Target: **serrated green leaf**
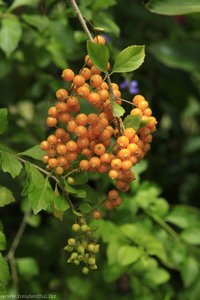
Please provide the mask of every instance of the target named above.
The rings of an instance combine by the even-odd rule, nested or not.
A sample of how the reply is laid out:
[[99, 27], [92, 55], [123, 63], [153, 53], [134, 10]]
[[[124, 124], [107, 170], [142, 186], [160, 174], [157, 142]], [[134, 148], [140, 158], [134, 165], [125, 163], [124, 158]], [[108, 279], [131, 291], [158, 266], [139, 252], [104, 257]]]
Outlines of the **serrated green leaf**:
[[180, 15], [184, 14], [195, 13], [200, 12], [200, 4], [199, 0], [167, 0], [163, 1], [159, 0], [150, 0], [146, 5], [147, 9], [154, 13], [166, 15]]
[[65, 198], [61, 195], [55, 195], [54, 198], [54, 205], [56, 209], [62, 211], [62, 212], [66, 211], [69, 207], [69, 204]]
[[49, 20], [47, 16], [35, 15], [27, 15], [23, 14], [22, 17], [25, 22], [34, 27], [40, 32], [41, 32], [48, 28], [49, 24]]
[[0, 271], [1, 269], [0, 274], [0, 283], [1, 283], [6, 286], [8, 284], [9, 278], [10, 277], [8, 265], [4, 258], [3, 257], [1, 253], [0, 254]]
[[145, 57], [144, 46], [130, 46], [126, 48], [119, 53], [116, 58], [114, 64], [112, 71], [112, 73], [117, 73], [130, 72], [135, 70], [139, 68], [143, 62]]
[[79, 207], [79, 208], [81, 212], [81, 213], [86, 214], [90, 213], [92, 208], [90, 204], [86, 203], [82, 203]]
[[96, 66], [102, 71], [106, 72], [107, 66], [109, 59], [109, 52], [108, 48], [104, 45], [98, 43], [94, 43], [90, 41], [87, 41], [87, 50], [90, 58], [94, 64]]
[[36, 214], [42, 210], [46, 210], [49, 205], [51, 205], [52, 201], [53, 201], [54, 195], [52, 188], [49, 182], [48, 177], [44, 178], [44, 177], [32, 164], [28, 163], [27, 163], [25, 167], [27, 172], [27, 182], [26, 187], [23, 193], [25, 196], [26, 194], [33, 210], [34, 214]]
[[1, 230], [0, 233], [0, 251], [7, 249], [6, 248], [6, 239], [5, 235]]
[[133, 128], [136, 132], [139, 127], [140, 127], [141, 119], [139, 115], [128, 115], [128, 117], [127, 115], [123, 121], [124, 127], [127, 128], [131, 127], [132, 128]]
[[199, 273], [199, 266], [197, 261], [191, 256], [188, 256], [184, 261], [181, 267], [181, 274], [184, 284], [184, 285], [186, 288], [190, 286], [195, 280], [198, 277]]
[[115, 102], [114, 100], [112, 104], [113, 112], [113, 117], [120, 117], [124, 115], [125, 111], [123, 107]]
[[144, 275], [145, 281], [146, 281], [151, 285], [158, 285], [162, 284], [166, 282], [170, 279], [170, 274], [164, 269], [160, 268], [156, 268], [146, 272]]
[[6, 108], [2, 108], [1, 110], [0, 108], [0, 134], [4, 133], [6, 129], [8, 124], [7, 117], [7, 110]]
[[16, 49], [21, 38], [22, 32], [21, 25], [17, 18], [13, 15], [10, 15], [10, 17], [4, 18], [2, 20], [2, 26], [0, 32], [0, 47], [5, 53], [8, 58], [15, 49]]
[[14, 178], [19, 175], [23, 167], [21, 162], [16, 159], [13, 154], [6, 152], [5, 152], [1, 150], [0, 152], [1, 158], [1, 167], [4, 172], [7, 172]]
[[190, 227], [192, 228], [188, 228], [184, 230], [181, 234], [181, 238], [186, 242], [192, 245], [200, 245], [200, 229], [196, 227]]
[[44, 151], [40, 148], [40, 145], [36, 145], [31, 148], [25, 151], [18, 154], [19, 155], [27, 156], [33, 158], [37, 160], [41, 160], [44, 155]]
[[30, 257], [27, 257], [23, 258], [17, 258], [16, 261], [17, 268], [19, 273], [23, 278], [28, 279], [26, 278], [30, 279], [38, 275], [39, 275], [39, 270], [38, 265], [35, 259], [34, 259]]
[[126, 266], [131, 264], [138, 260], [140, 257], [142, 253], [140, 249], [136, 247], [128, 245], [123, 245], [125, 246], [122, 246], [118, 249], [117, 256], [118, 263], [122, 266]]
[[28, 0], [15, 0], [9, 8], [8, 11], [11, 11], [20, 6], [37, 6], [39, 2], [39, 0], [30, 0], [32, 1]]
[[1, 186], [0, 187], [0, 207], [2, 207], [11, 203], [15, 202], [15, 199], [12, 193], [7, 187]]

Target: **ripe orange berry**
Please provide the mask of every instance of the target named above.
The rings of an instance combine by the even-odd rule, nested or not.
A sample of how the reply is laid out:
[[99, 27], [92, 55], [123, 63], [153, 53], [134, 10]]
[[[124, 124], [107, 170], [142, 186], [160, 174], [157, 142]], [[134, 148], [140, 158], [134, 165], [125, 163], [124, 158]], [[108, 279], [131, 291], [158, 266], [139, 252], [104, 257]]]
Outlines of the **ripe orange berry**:
[[111, 83], [113, 90], [119, 90], [119, 88], [118, 84], [114, 83]]
[[49, 160], [49, 156], [47, 155], [46, 155], [42, 157], [42, 161], [46, 164], [47, 164]]
[[80, 75], [82, 75], [85, 79], [86, 80], [90, 79], [90, 78], [92, 74], [90, 69], [85, 67], [86, 68], [84, 68], [80, 71]]
[[148, 108], [148, 103], [145, 99], [144, 101], [140, 101], [138, 104], [138, 108], [142, 110], [142, 111]]
[[49, 149], [50, 145], [48, 141], [42, 141], [40, 145], [40, 148], [45, 151], [47, 151]]
[[117, 199], [119, 196], [119, 192], [117, 190], [113, 189], [114, 190], [109, 191], [108, 195], [108, 199], [112, 201]]
[[82, 86], [85, 82], [85, 78], [81, 75], [76, 75], [75, 77], [74, 75], [73, 83], [78, 87]]
[[51, 127], [55, 127], [57, 124], [57, 119], [53, 117], [47, 117], [47, 118], [46, 122], [47, 126]]
[[103, 142], [103, 141], [108, 140], [111, 136], [111, 135], [108, 129], [104, 129], [99, 136], [99, 140]]
[[94, 113], [90, 113], [88, 116], [88, 123], [92, 125], [96, 125], [99, 121], [99, 117], [95, 114]]
[[117, 179], [119, 175], [119, 172], [116, 170], [111, 169], [109, 172], [109, 174], [108, 174], [111, 179]]
[[66, 157], [68, 161], [75, 161], [76, 160], [78, 156], [77, 152], [67, 152]]
[[67, 99], [68, 95], [68, 91], [64, 89], [60, 89], [56, 91], [56, 98], [60, 101], [65, 101]]
[[52, 134], [53, 135], [49, 135], [48, 139], [47, 137], [47, 141], [48, 141], [50, 145], [55, 145], [58, 141], [57, 137], [56, 136]]
[[136, 132], [135, 131], [133, 128], [129, 127], [130, 128], [126, 128], [124, 131], [124, 136], [126, 136], [129, 140], [130, 141], [134, 136]]
[[57, 118], [59, 114], [58, 113], [57, 108], [54, 106], [50, 107], [48, 110], [48, 114], [50, 117]]
[[99, 156], [103, 155], [105, 152], [105, 146], [101, 143], [97, 144], [94, 146], [94, 153]]
[[87, 171], [88, 170], [90, 165], [89, 166], [89, 161], [87, 160], [81, 160], [79, 164], [79, 168], [80, 167], [82, 171]]
[[100, 90], [96, 92], [99, 94], [101, 101], [104, 101], [109, 98], [109, 95], [108, 90], [104, 89], [100, 89]]
[[72, 140], [71, 140], [67, 142], [66, 145], [67, 151], [71, 151], [72, 152], [77, 151], [77, 149], [78, 147], [76, 142]]
[[101, 214], [98, 210], [94, 210], [96, 211], [93, 211], [92, 215], [93, 219], [100, 219], [101, 218]]
[[102, 164], [110, 164], [112, 159], [112, 155], [109, 153], [105, 153], [101, 155], [100, 158]]
[[55, 149], [51, 148], [50, 148], [47, 153], [49, 157], [56, 157], [57, 155], [57, 153]]
[[68, 123], [67, 128], [68, 131], [74, 133], [77, 126], [76, 122], [74, 120], [70, 120]]
[[120, 196], [114, 201], [113, 205], [116, 206], [117, 206], [121, 205], [122, 201], [122, 198]]
[[67, 103], [63, 102], [57, 102], [56, 104], [56, 108], [58, 112], [63, 113], [67, 112], [67, 107], [68, 109]]
[[141, 118], [142, 116], [143, 115], [141, 110], [139, 108], [135, 108], [131, 110], [130, 115], [134, 115], [132, 116], [139, 115]]
[[103, 81], [101, 76], [97, 74], [95, 74], [91, 76], [90, 81], [91, 86], [95, 88], [99, 87], [102, 83], [102, 81]]
[[74, 72], [70, 69], [65, 69], [64, 71], [63, 69], [62, 76], [65, 81], [72, 81], [74, 78]]
[[91, 69], [92, 76], [94, 74], [99, 74], [100, 76], [101, 73], [100, 68], [99, 70], [96, 66], [92, 66]]
[[62, 139], [65, 135], [66, 134], [67, 134], [63, 128], [58, 128], [57, 130], [56, 128], [55, 135], [56, 137]]
[[77, 136], [81, 137], [80, 136], [82, 137], [87, 135], [87, 128], [85, 126], [81, 125], [80, 125], [76, 127], [74, 132]]
[[[92, 151], [91, 150], [87, 148], [83, 148], [82, 152], [81, 150], [81, 154], [82, 154], [87, 157], [91, 157]], [[78, 139], [77, 142], [78, 144]], [[83, 139], [85, 139], [84, 137]], [[89, 142], [88, 143], [89, 145]]]
[[104, 89], [109, 90], [109, 87], [107, 83], [105, 82], [104, 81], [101, 85], [101, 89]]
[[68, 97], [67, 102], [68, 106], [74, 106], [78, 105], [79, 101], [78, 103], [78, 98], [74, 96], [72, 96], [72, 95]]
[[98, 35], [94, 37], [94, 42], [97, 43], [101, 44], [105, 44], [106, 42], [105, 38], [101, 35]]
[[128, 149], [130, 150], [130, 154], [132, 155], [137, 153], [138, 149], [138, 145], [134, 143], [130, 143], [127, 148]]
[[113, 170], [119, 170], [121, 168], [122, 164], [122, 163], [121, 159], [116, 158], [111, 161], [111, 166]]
[[90, 55], [86, 55], [84, 61], [85, 59], [85, 63], [90, 67], [94, 66], [93, 65], [93, 63], [89, 56]]
[[86, 86], [82, 85], [84, 86], [80, 86], [77, 91], [78, 95], [84, 98], [87, 98], [88, 97], [90, 93], [90, 89]]
[[82, 125], [85, 126], [87, 124], [88, 118], [86, 114], [82, 113], [80, 115], [79, 113], [76, 117], [76, 122], [78, 125]]
[[126, 159], [130, 158], [130, 150], [128, 149], [122, 149], [118, 152], [117, 156], [121, 159], [123, 160]]
[[78, 147], [83, 148], [87, 148], [88, 147], [90, 142], [89, 139], [85, 136], [80, 136], [79, 138], [78, 136], [77, 143]]
[[129, 141], [128, 137], [124, 136], [121, 136], [117, 138], [117, 143], [120, 147], [125, 148], [128, 146], [129, 142]]
[[150, 117], [152, 114], [152, 110], [150, 108], [146, 108], [143, 112], [144, 116]]
[[91, 92], [88, 96], [88, 98], [87, 98], [89, 102], [93, 105], [98, 105], [100, 102], [100, 95], [99, 97], [98, 93], [94, 92]]
[[67, 147], [65, 145], [61, 144], [57, 146], [56, 150], [58, 154], [65, 155], [67, 151]]
[[141, 95], [137, 95], [133, 97], [135, 98], [132, 99], [133, 104], [136, 106], [138, 106], [139, 102], [144, 101], [145, 101], [145, 98]]
[[101, 174], [107, 173], [108, 172], [110, 167], [107, 165], [100, 165], [98, 169], [98, 172]]
[[90, 157], [89, 164], [92, 168], [98, 168], [100, 166], [101, 162], [99, 158], [97, 157], [92, 157], [91, 159]]
[[105, 208], [109, 210], [112, 210], [114, 207], [112, 201], [106, 200], [104, 204]]
[[66, 157], [62, 156], [59, 156], [57, 159], [58, 166], [62, 166], [63, 167], [67, 164], [67, 160]]
[[55, 172], [57, 175], [61, 175], [65, 172], [64, 171], [63, 167], [59, 166], [57, 166], [55, 170]]
[[53, 169], [54, 168], [56, 168], [58, 163], [56, 158], [50, 158], [48, 162], [48, 166]]
[[122, 170], [125, 170], [123, 171], [131, 169], [132, 166], [132, 162], [129, 160], [126, 160], [122, 161], [122, 167], [121, 165]]

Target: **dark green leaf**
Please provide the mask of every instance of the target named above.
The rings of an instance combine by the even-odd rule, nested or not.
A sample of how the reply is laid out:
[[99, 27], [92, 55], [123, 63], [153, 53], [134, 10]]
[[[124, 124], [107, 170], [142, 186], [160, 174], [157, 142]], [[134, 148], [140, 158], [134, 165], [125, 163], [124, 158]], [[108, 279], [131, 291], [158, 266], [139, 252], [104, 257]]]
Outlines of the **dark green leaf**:
[[76, 197], [81, 198], [85, 198], [86, 196], [86, 191], [85, 191], [82, 189], [75, 189], [72, 187], [66, 182], [65, 183], [65, 189], [68, 193], [75, 194]]
[[112, 73], [116, 73], [129, 72], [133, 71], [139, 68], [143, 62], [145, 57], [144, 46], [130, 46], [126, 48], [118, 54], [115, 60], [113, 68]]
[[54, 198], [54, 205], [56, 209], [63, 212], [67, 210], [69, 208], [69, 204], [65, 198], [64, 197], [64, 196], [59, 195], [55, 195]]
[[39, 2], [39, 0], [30, 0], [32, 1], [28, 0], [15, 0], [9, 8], [9, 11], [11, 11], [20, 6], [37, 6]]
[[88, 173], [86, 172], [82, 173], [79, 173], [75, 174], [72, 176], [74, 179], [74, 184], [72, 185], [80, 185], [84, 184], [88, 182]]
[[131, 127], [132, 128], [136, 131], [137, 131], [137, 130], [140, 126], [141, 119], [139, 115], [134, 115], [136, 116], [130, 115], [128, 115], [123, 121], [124, 127], [127, 128]]
[[184, 284], [186, 288], [190, 286], [195, 280], [198, 276], [199, 272], [199, 268], [198, 263], [192, 256], [188, 256], [184, 261], [181, 267], [181, 274]]
[[38, 29], [39, 32], [41, 32], [48, 28], [49, 24], [49, 20], [46, 16], [42, 15], [43, 16], [39, 15], [24, 15], [26, 14], [22, 15], [23, 20], [30, 25]]
[[79, 207], [80, 211], [82, 212], [80, 213], [86, 214], [90, 213], [92, 208], [88, 203], [82, 203]]
[[193, 42], [191, 41], [190, 43], [184, 42], [178, 41], [180, 42], [168, 41], [161, 41], [155, 44], [154, 44], [149, 48], [151, 53], [157, 58], [160, 62], [169, 67], [180, 69], [182, 70], [191, 72], [200, 71], [200, 62], [199, 60], [200, 46], [198, 42]]
[[152, 12], [159, 14], [168, 15], [180, 15], [184, 14], [195, 13], [200, 12], [200, 4], [199, 0], [164, 0], [166, 1], [158, 0], [150, 0], [146, 5], [147, 9], [148, 9]]
[[6, 240], [5, 235], [1, 230], [0, 233], [0, 251], [7, 249], [6, 248]]
[[17, 18], [13, 15], [10, 15], [10, 17], [4, 18], [2, 20], [2, 26], [0, 32], [0, 47], [5, 53], [8, 58], [11, 54], [17, 47], [21, 37], [22, 33], [21, 25]]
[[108, 48], [104, 45], [96, 43], [94, 43], [90, 41], [88, 41], [87, 44], [87, 50], [90, 57], [90, 58], [94, 64], [96, 66], [101, 70], [105, 72], [106, 72], [107, 66], [109, 59], [109, 52]]
[[0, 283], [1, 283], [6, 286], [8, 283], [10, 275], [9, 274], [9, 270], [7, 262], [6, 262], [1, 253], [0, 254], [0, 271], [1, 269], [0, 274]]
[[97, 11], [102, 9], [106, 9], [116, 4], [116, 0], [96, 0], [93, 5], [92, 8], [92, 9], [97, 10]]
[[8, 122], [7, 121], [7, 110], [6, 108], [2, 108], [1, 110], [0, 108], [0, 134], [4, 133], [7, 127]]
[[181, 234], [182, 239], [186, 242], [192, 245], [200, 245], [200, 229], [196, 227], [191, 227], [193, 228], [188, 228], [184, 230]]
[[39, 145], [36, 145], [31, 148], [23, 152], [19, 153], [19, 155], [27, 156], [33, 158], [37, 160], [41, 160], [44, 155], [44, 151], [41, 149]]
[[113, 117], [120, 117], [124, 115], [125, 111], [123, 107], [115, 102], [114, 100], [112, 104], [113, 110]]
[[18, 270], [19, 274], [24, 278], [26, 279], [29, 278], [29, 279], [35, 276], [39, 275], [39, 269], [36, 260], [30, 257], [25, 257], [23, 258], [18, 258], [16, 259], [16, 263]]
[[42, 174], [31, 164], [27, 163], [26, 165], [27, 177], [27, 184], [24, 192], [27, 196], [33, 210], [34, 214], [36, 214], [42, 210], [46, 210], [48, 206], [52, 203], [54, 196], [54, 194], [51, 186], [49, 182], [48, 177], [44, 178]]
[[136, 247], [128, 245], [123, 245], [125, 246], [121, 246], [118, 250], [117, 256], [118, 260], [118, 262], [121, 266], [125, 266], [129, 265], [133, 263], [139, 259], [142, 253], [140, 249]]
[[0, 187], [0, 207], [2, 207], [11, 203], [15, 202], [15, 199], [12, 193], [7, 187], [1, 186]]
[[4, 172], [8, 172], [14, 178], [20, 174], [21, 170], [23, 167], [20, 161], [19, 161], [10, 153], [2, 151], [0, 151], [1, 157], [1, 167]]

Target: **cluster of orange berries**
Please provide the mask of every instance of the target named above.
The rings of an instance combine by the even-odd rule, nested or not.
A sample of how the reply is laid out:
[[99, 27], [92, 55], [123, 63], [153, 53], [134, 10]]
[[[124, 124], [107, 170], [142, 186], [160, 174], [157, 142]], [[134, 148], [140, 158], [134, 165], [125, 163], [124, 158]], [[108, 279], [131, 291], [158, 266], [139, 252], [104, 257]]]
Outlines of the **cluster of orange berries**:
[[[152, 112], [143, 96], [137, 94], [130, 103], [134, 106], [130, 113], [132, 115], [140, 115], [143, 126], [136, 132], [132, 127], [124, 128], [121, 118], [114, 117], [113, 112], [112, 101], [116, 101], [118, 104], [122, 104], [121, 94], [119, 87], [116, 83], [112, 83], [112, 88], [107, 84], [99, 69], [93, 64], [88, 55], [86, 55], [84, 67], [76, 74], [70, 69], [65, 69], [62, 73], [63, 78], [69, 85], [68, 89], [59, 89], [56, 93], [57, 103], [49, 108], [46, 124], [50, 127], [56, 127], [55, 131], [49, 135], [47, 139], [41, 143], [41, 149], [47, 152], [42, 161], [47, 165], [48, 169], [52, 170], [58, 175], [62, 175], [77, 163], [79, 170], [92, 172], [107, 173], [110, 178], [115, 181], [115, 186], [117, 190], [128, 191], [130, 183], [136, 178], [131, 168], [143, 158], [150, 148], [150, 143], [152, 139], [152, 133], [156, 128], [156, 119], [152, 116]], [[121, 203], [121, 199], [117, 191], [114, 190], [109, 193], [105, 206], [109, 209], [116, 207]], [[81, 99], [85, 100], [96, 109], [96, 113], [81, 113]], [[98, 36], [95, 42], [105, 43], [104, 38]]]

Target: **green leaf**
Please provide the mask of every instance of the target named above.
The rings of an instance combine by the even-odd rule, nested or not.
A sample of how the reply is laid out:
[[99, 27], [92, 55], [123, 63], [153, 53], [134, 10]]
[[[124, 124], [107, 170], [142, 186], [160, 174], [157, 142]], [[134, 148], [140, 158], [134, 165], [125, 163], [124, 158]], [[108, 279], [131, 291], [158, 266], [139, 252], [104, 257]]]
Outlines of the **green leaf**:
[[149, 284], [154, 285], [158, 285], [162, 284], [166, 282], [170, 279], [170, 274], [165, 270], [161, 268], [156, 268], [146, 272], [144, 275], [145, 281], [148, 281]]
[[0, 187], [0, 207], [2, 207], [11, 203], [15, 202], [15, 199], [12, 193], [7, 187], [1, 186]]
[[145, 57], [144, 46], [130, 46], [126, 48], [118, 54], [115, 60], [113, 68], [112, 73], [116, 73], [129, 72], [133, 71], [139, 68], [143, 62]]
[[166, 15], [180, 15], [184, 14], [195, 13], [200, 12], [200, 4], [199, 0], [164, 0], [166, 1], [158, 0], [150, 0], [146, 5], [147, 9], [154, 13]]
[[98, 27], [102, 28], [101, 31], [105, 31], [106, 33], [110, 33], [118, 37], [120, 33], [120, 29], [119, 27], [113, 19], [112, 21], [112, 15], [108, 14], [107, 14], [104, 12], [100, 12], [95, 18], [95, 25], [96, 31]]
[[137, 131], [137, 130], [140, 126], [141, 119], [139, 115], [134, 115], [136, 116], [130, 115], [128, 115], [128, 117], [127, 115], [123, 121], [124, 127], [127, 128], [131, 127], [132, 128], [136, 131]]
[[86, 191], [82, 189], [75, 189], [72, 187], [66, 182], [65, 183], [65, 189], [67, 192], [72, 194], [76, 194], [76, 197], [81, 198], [85, 198], [86, 196]]
[[108, 48], [104, 45], [96, 43], [90, 42], [92, 41], [87, 41], [87, 50], [90, 58], [94, 64], [96, 66], [102, 71], [106, 72], [107, 68], [107, 66], [109, 59], [109, 52]]
[[124, 245], [119, 248], [117, 255], [118, 262], [121, 266], [125, 266], [129, 265], [133, 263], [139, 259], [142, 253], [140, 249], [139, 248], [127, 245]]
[[88, 182], [88, 173], [86, 172], [82, 173], [78, 173], [71, 176], [74, 178], [74, 182], [73, 185], [80, 185], [84, 184]]
[[40, 145], [36, 145], [31, 148], [25, 151], [18, 154], [18, 155], [27, 156], [33, 158], [37, 160], [41, 160], [44, 155], [44, 151], [40, 148]]
[[22, 32], [21, 25], [17, 18], [13, 15], [11, 15], [6, 18], [3, 18], [2, 21], [2, 26], [0, 32], [0, 47], [5, 53], [8, 58], [15, 49], [16, 49], [21, 38]]
[[104, 9], [104, 10], [110, 7], [115, 5], [116, 4], [116, 0], [96, 0], [92, 6], [92, 9], [95, 10], [100, 11], [98, 10]]
[[82, 203], [79, 207], [79, 208], [81, 212], [81, 213], [86, 214], [90, 213], [92, 209], [91, 205], [87, 203]]
[[20, 161], [19, 161], [15, 158], [13, 154], [7, 152], [1, 151], [0, 150], [1, 158], [1, 167], [4, 172], [8, 172], [14, 178], [20, 174], [21, 170], [23, 167]]
[[9, 270], [7, 262], [6, 262], [1, 253], [0, 254], [0, 271], [1, 269], [0, 274], [0, 283], [1, 283], [6, 286], [8, 283], [10, 275], [9, 274]]
[[190, 286], [195, 280], [198, 277], [199, 273], [199, 268], [198, 263], [192, 256], [188, 256], [184, 261], [181, 267], [181, 274], [184, 284], [184, 285], [186, 288]]
[[49, 20], [46, 16], [36, 15], [24, 15], [26, 14], [22, 15], [23, 20], [30, 25], [34, 27], [40, 32], [41, 32], [48, 28], [49, 24]]
[[16, 259], [16, 263], [18, 270], [19, 274], [24, 278], [26, 279], [30, 279], [38, 275], [39, 275], [39, 269], [36, 260], [30, 257], [26, 257], [22, 258], [18, 258]]
[[65, 198], [63, 196], [59, 195], [55, 195], [54, 198], [54, 205], [56, 209], [63, 212], [67, 210], [69, 208], [69, 204]]
[[200, 46], [198, 42], [190, 41], [189, 43], [182, 41], [177, 42], [173, 41], [160, 41], [160, 42], [153, 44], [149, 49], [153, 56], [159, 61], [165, 65], [172, 68], [175, 68], [190, 72], [199, 72], [200, 70], [200, 62], [199, 60]]
[[8, 12], [9, 11], [11, 11], [20, 6], [31, 6], [33, 7], [38, 5], [39, 1], [39, 0], [15, 0], [9, 8]]
[[170, 213], [165, 219], [167, 221], [183, 229], [190, 227], [197, 226], [195, 225], [199, 224], [200, 215], [200, 211], [197, 209], [193, 207], [181, 205], [177, 205], [177, 206], [173, 208], [173, 209]]
[[1, 230], [0, 233], [0, 251], [7, 249], [6, 248], [6, 240], [5, 235]]
[[197, 227], [190, 227], [192, 228], [188, 228], [184, 230], [181, 234], [181, 238], [186, 242], [192, 245], [200, 245], [200, 229]]
[[112, 102], [113, 112], [113, 117], [120, 117], [124, 115], [125, 111], [123, 107], [115, 102], [115, 101]]
[[27, 195], [29, 201], [33, 210], [34, 214], [36, 214], [42, 210], [46, 210], [48, 206], [52, 203], [54, 196], [54, 194], [51, 186], [49, 182], [48, 177], [44, 178], [44, 177], [32, 164], [28, 163], [27, 163], [25, 167], [27, 172], [27, 183], [25, 188], [23, 192], [23, 195]]
[[4, 133], [6, 129], [8, 124], [7, 117], [7, 110], [6, 108], [2, 108], [1, 110], [0, 108], [0, 134]]

